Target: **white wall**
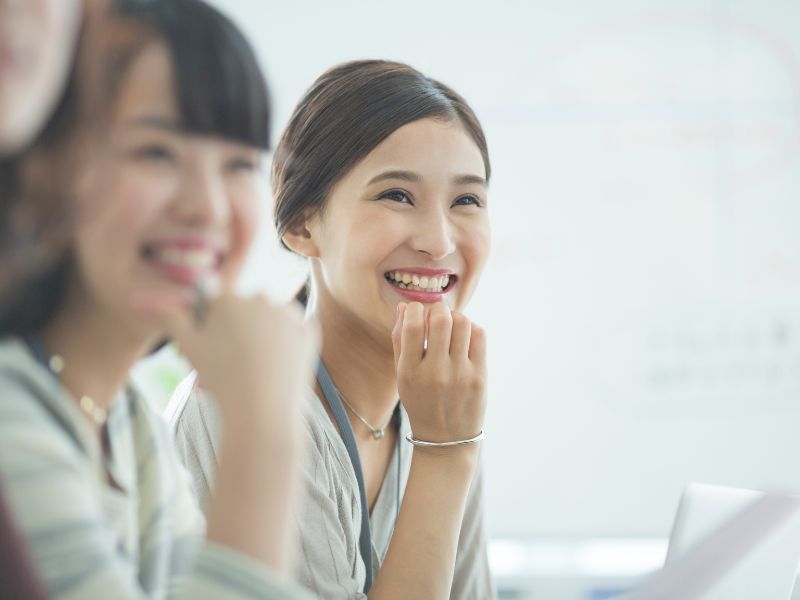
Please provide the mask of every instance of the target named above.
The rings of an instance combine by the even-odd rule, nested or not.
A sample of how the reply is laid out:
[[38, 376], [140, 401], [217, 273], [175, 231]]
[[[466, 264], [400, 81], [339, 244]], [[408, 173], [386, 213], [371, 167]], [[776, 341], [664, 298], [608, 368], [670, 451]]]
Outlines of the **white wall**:
[[[351, 58], [380, 57], [403, 60], [457, 88], [473, 105], [487, 129], [495, 171], [491, 193], [495, 236], [493, 258], [469, 312], [489, 329], [491, 392], [485, 451], [489, 529], [494, 536], [666, 535], [681, 488], [689, 480], [800, 489], [800, 224], [800, 4], [793, 0], [606, 0], [511, 1], [409, 0], [402, 2], [266, 2], [262, 0], [217, 0], [247, 31], [263, 59], [276, 98], [276, 129], [280, 131], [304, 89], [327, 67]], [[246, 285], [289, 297], [303, 276], [303, 265], [274, 249], [274, 238], [264, 235], [247, 270]]]

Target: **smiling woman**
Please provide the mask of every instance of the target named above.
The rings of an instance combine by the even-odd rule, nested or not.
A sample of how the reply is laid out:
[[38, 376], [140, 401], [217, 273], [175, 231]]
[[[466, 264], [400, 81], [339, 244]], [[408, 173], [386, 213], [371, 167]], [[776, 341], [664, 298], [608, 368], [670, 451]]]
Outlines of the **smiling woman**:
[[[475, 115], [458, 94], [406, 65], [383, 61], [359, 61], [334, 67], [319, 78], [298, 105], [276, 151], [273, 166], [276, 225], [285, 246], [309, 259], [310, 273], [306, 316], [320, 323], [323, 333], [321, 360], [307, 420], [311, 446], [305, 477], [306, 500], [300, 520], [301, 556], [297, 579], [321, 598], [427, 598], [486, 599], [495, 597], [487, 562], [482, 510], [482, 479], [477, 455], [485, 408], [485, 334], [461, 313], [476, 287], [489, 253], [490, 235], [487, 197], [490, 168], [485, 138]], [[201, 497], [210, 494], [220, 424], [212, 398], [196, 387], [178, 421], [178, 436]]]
[[[294, 497], [299, 484], [301, 400], [314, 355], [313, 336], [296, 313], [260, 297], [242, 298], [232, 290], [252, 238], [261, 199], [261, 159], [268, 147], [270, 109], [266, 85], [249, 44], [228, 19], [200, 0], [118, 0], [111, 20], [133, 25], [140, 34], [129, 43], [108, 46], [102, 80], [107, 110], [95, 115], [72, 187], [64, 191], [72, 219], [68, 247], [60, 263], [27, 286], [0, 319], [0, 475], [12, 512], [51, 598], [297, 598], [305, 595], [281, 579], [290, 567]], [[206, 526], [164, 421], [128, 383], [129, 369], [165, 337], [175, 340], [219, 401], [225, 417], [224, 459]], [[47, 131], [39, 143], [19, 158], [47, 166], [71, 139], [85, 135], [82, 120], [55, 121], [70, 125]]]

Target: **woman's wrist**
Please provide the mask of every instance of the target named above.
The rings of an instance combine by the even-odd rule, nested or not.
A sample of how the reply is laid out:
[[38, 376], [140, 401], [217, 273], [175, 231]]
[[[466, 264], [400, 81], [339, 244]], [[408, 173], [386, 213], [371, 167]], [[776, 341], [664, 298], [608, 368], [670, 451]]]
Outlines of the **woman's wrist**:
[[472, 473], [477, 466], [479, 453], [479, 444], [456, 446], [413, 446], [412, 461], [421, 462], [431, 468], [435, 468], [456, 474]]
[[406, 435], [405, 438], [407, 442], [415, 446], [424, 447], [452, 447], [477, 444], [484, 439], [485, 435], [484, 431], [482, 428], [479, 433], [471, 437], [459, 439], [452, 439], [444, 441], [432, 441], [418, 438], [411, 432]]

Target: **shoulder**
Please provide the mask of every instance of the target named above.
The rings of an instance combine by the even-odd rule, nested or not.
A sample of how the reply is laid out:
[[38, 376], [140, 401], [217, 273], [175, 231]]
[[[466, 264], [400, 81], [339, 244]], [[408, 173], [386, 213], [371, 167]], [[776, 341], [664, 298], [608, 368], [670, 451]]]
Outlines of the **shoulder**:
[[15, 338], [0, 339], [0, 396], [3, 400], [0, 404], [0, 447], [9, 445], [45, 449], [60, 443], [85, 452], [89, 443], [87, 439], [89, 432], [84, 419], [74, 404], [69, 401], [61, 385], [51, 372], [39, 364], [22, 341]]
[[163, 413], [165, 419], [171, 428], [174, 430], [181, 419], [192, 397], [202, 393], [196, 387], [197, 377], [196, 371], [192, 371], [177, 386], [171, 396]]
[[323, 400], [318, 397], [313, 388], [309, 387], [306, 394], [304, 411], [306, 428], [309, 438], [311, 466], [318, 468], [321, 464], [327, 472], [327, 477], [339, 482], [348, 486], [357, 486], [354, 470], [345, 446], [338, 431], [324, 407]]
[[175, 390], [164, 412], [164, 416], [172, 432], [177, 439], [184, 439], [203, 440], [216, 448], [222, 430], [221, 415], [217, 403], [212, 394], [199, 384], [196, 372], [193, 371], [182, 380]]
[[57, 394], [60, 387], [51, 373], [39, 364], [22, 341], [17, 338], [8, 337], [0, 339], [0, 391], [21, 391], [26, 390], [32, 395], [50, 395]]
[[317, 396], [313, 388], [309, 387], [306, 391], [303, 408], [305, 425], [313, 446], [321, 450], [330, 446], [333, 440], [338, 437], [338, 433], [332, 423], [325, 409], [321, 399]]

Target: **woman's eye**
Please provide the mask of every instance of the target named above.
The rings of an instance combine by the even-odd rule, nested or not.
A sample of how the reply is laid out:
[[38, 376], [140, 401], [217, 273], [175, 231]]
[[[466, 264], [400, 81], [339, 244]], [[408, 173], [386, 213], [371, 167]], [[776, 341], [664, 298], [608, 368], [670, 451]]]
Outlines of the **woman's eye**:
[[461, 206], [474, 205], [480, 207], [483, 205], [481, 201], [478, 197], [471, 195], [466, 195], [458, 198], [454, 201], [453, 206]]
[[237, 172], [252, 172], [260, 170], [260, 163], [254, 160], [245, 158], [241, 158], [232, 160], [229, 164], [229, 170]]
[[412, 204], [411, 199], [407, 193], [400, 190], [392, 190], [382, 194], [379, 198], [391, 200], [395, 202], [401, 203]]
[[134, 154], [138, 157], [147, 160], [162, 162], [172, 161], [175, 157], [174, 153], [170, 149], [165, 146], [154, 144], [143, 147], [137, 150]]

